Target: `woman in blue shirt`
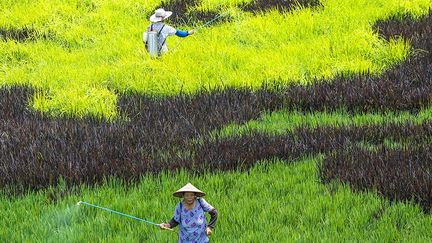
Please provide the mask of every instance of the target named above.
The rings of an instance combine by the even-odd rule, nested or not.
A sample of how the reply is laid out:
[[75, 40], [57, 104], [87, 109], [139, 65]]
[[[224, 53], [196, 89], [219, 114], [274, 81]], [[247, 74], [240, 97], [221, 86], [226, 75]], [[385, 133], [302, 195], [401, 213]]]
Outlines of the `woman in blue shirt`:
[[[217, 210], [202, 198], [206, 194], [189, 183], [188, 184], [174, 193], [173, 195], [177, 197], [183, 197], [183, 200], [176, 205], [173, 217], [169, 223], [161, 223], [160, 226], [163, 229], [170, 229], [178, 225], [179, 225], [179, 242], [182, 243], [202, 243], [209, 242], [208, 236], [211, 235], [216, 223], [218, 215]], [[205, 212], [209, 213], [211, 217], [209, 224], [206, 223]]]

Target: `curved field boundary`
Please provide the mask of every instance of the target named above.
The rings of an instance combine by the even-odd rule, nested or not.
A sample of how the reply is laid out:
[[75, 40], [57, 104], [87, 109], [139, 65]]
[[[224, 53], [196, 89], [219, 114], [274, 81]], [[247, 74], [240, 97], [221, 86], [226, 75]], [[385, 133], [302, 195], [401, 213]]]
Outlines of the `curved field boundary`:
[[[53, 119], [31, 112], [26, 108], [28, 98], [32, 96], [32, 90], [14, 89], [1, 91], [0, 128], [0, 179], [0, 186], [19, 192], [28, 188], [39, 189], [56, 183], [61, 176], [70, 184], [98, 182], [108, 176], [116, 176], [128, 179], [134, 179], [147, 172], [157, 172], [168, 169], [187, 168], [194, 170], [247, 168], [258, 160], [269, 157], [302, 156], [313, 153], [328, 153], [362, 141], [370, 142], [378, 139], [382, 127], [374, 128], [363, 127], [338, 130], [330, 127], [314, 131], [300, 129], [292, 134], [292, 139], [255, 136], [212, 141], [205, 138], [208, 132], [231, 122], [242, 122], [256, 118], [263, 112], [283, 108], [307, 111], [331, 110], [343, 107], [354, 112], [379, 111], [407, 111], [415, 112], [430, 103], [432, 87], [431, 56], [432, 18], [431, 14], [419, 22], [403, 25], [399, 28], [382, 26], [378, 29], [389, 30], [404, 29], [414, 47], [424, 50], [398, 66], [378, 77], [367, 75], [348, 77], [340, 77], [330, 83], [324, 83], [308, 86], [290, 86], [277, 89], [264, 89], [255, 93], [251, 91], [229, 89], [213, 93], [204, 92], [196, 96], [181, 96], [170, 99], [159, 99], [137, 95], [122, 97], [119, 107], [128, 120], [109, 123], [89, 118], [83, 120], [73, 119]], [[384, 137], [398, 136], [403, 138], [411, 136], [429, 138], [429, 123], [419, 127], [406, 125], [398, 125], [390, 131], [400, 131], [395, 135], [384, 133]], [[415, 198], [427, 209], [431, 203], [426, 190], [424, 194], [418, 193]], [[430, 177], [417, 174], [420, 182], [430, 183]], [[343, 142], [335, 144], [330, 140], [327, 145], [320, 136]], [[372, 132], [366, 137], [357, 136], [368, 129]], [[332, 178], [341, 173], [332, 171], [327, 178]], [[371, 187], [374, 183], [364, 183], [359, 188]], [[430, 165], [426, 152], [421, 158]], [[406, 199], [410, 192], [394, 199]], [[383, 195], [390, 195], [383, 189]], [[382, 33], [398, 34], [391, 31]], [[203, 143], [195, 142], [201, 138]]]

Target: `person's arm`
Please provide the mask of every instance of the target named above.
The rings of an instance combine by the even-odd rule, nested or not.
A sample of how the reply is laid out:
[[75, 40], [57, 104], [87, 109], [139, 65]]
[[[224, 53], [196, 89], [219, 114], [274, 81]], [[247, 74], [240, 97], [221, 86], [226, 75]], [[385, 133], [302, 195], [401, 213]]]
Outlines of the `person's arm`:
[[188, 32], [180, 30], [176, 30], [175, 36], [176, 35], [179, 37], [187, 37], [189, 35]]
[[180, 30], [176, 30], [175, 36], [176, 35], [183, 38], [193, 34], [195, 33], [195, 30], [185, 31]]
[[195, 30], [186, 31], [180, 30], [177, 29], [169, 25], [165, 25], [163, 31], [163, 32], [169, 36], [174, 35], [178, 36], [183, 38], [193, 34], [195, 33]]
[[199, 198], [199, 202], [201, 206], [202, 207], [204, 212], [208, 212], [210, 214], [211, 218], [209, 223], [208, 223], [207, 227], [211, 227], [209, 228], [214, 229], [218, 217], [218, 213], [216, 209], [211, 205], [203, 198]]
[[178, 226], [179, 223], [174, 219], [174, 216], [170, 221], [169, 223], [161, 223], [159, 226], [163, 229], [171, 229], [177, 226]]
[[168, 224], [169, 224], [169, 228], [173, 228], [177, 226], [179, 223], [180, 222], [178, 222], [173, 218], [175, 217], [173, 217]]
[[214, 208], [208, 212], [210, 215], [211, 216], [210, 221], [207, 226], [211, 228], [212, 229], [214, 229], [218, 216], [218, 213], [216, 209]]
[[163, 223], [159, 224], [160, 228], [165, 229], [170, 229], [175, 227], [179, 224], [181, 216], [181, 203], [178, 203], [175, 209], [173, 218], [171, 219], [169, 223]]

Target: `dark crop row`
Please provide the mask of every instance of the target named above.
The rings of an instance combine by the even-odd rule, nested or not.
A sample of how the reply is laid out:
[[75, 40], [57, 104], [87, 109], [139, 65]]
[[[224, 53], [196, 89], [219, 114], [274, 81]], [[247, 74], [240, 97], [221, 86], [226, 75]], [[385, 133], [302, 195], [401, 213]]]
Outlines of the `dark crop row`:
[[[202, 171], [209, 167], [220, 170], [229, 170], [238, 168], [246, 169], [252, 166], [256, 161], [278, 158], [290, 161], [295, 161], [307, 156], [319, 154], [325, 154], [324, 162], [320, 166], [320, 176], [324, 182], [336, 179], [349, 183], [353, 188], [363, 190], [374, 188], [384, 196], [392, 200], [413, 200], [419, 203], [425, 211], [430, 211], [432, 204], [432, 146], [430, 142], [432, 138], [432, 123], [425, 123], [420, 125], [404, 124], [387, 124], [383, 126], [368, 126], [334, 128], [336, 127], [322, 127], [313, 129], [305, 128], [300, 128], [287, 135], [273, 136], [256, 134], [240, 137], [207, 140], [203, 144], [199, 144], [187, 149], [195, 152], [184, 159], [178, 159], [176, 163], [195, 171]], [[386, 142], [400, 145], [393, 148], [386, 146]], [[172, 155], [171, 161], [175, 161], [175, 155]], [[365, 148], [364, 143], [373, 148]], [[206, 164], [199, 164], [200, 161], [206, 161]]]
[[388, 111], [406, 111], [415, 112], [430, 103], [432, 91], [432, 14], [415, 24], [407, 24], [408, 29], [395, 28], [400, 22], [389, 21], [394, 24], [388, 26], [383, 23], [378, 24], [377, 28], [393, 35], [398, 35], [399, 30], [408, 36], [414, 48], [426, 50], [412, 56], [406, 61], [377, 77], [366, 74], [349, 77], [338, 77], [330, 82], [322, 81], [309, 86], [293, 85], [286, 87], [274, 85], [270, 85], [254, 92], [248, 89], [234, 89], [214, 90], [210, 92], [203, 91], [192, 96], [182, 95], [167, 99], [158, 99], [136, 94], [131, 94], [120, 98], [118, 103], [120, 112], [130, 117], [132, 123], [139, 125], [144, 133], [150, 134], [156, 131], [160, 134], [151, 140], [158, 148], [165, 145], [176, 144], [182, 145], [186, 138], [201, 137], [208, 131], [219, 128], [228, 123], [232, 122], [241, 123], [258, 117], [263, 111], [274, 111], [282, 108], [310, 112], [316, 111], [346, 109], [351, 112]]
[[[10, 161], [6, 164], [2, 164], [0, 172], [0, 185], [4, 188], [14, 188], [15, 192], [30, 187], [34, 189], [42, 188], [57, 182], [61, 175], [69, 185], [84, 182], [91, 184], [100, 181], [107, 176], [115, 176], [127, 179], [134, 179], [148, 172], [156, 173], [166, 169], [170, 170], [182, 168], [198, 173], [208, 170], [221, 170], [248, 169], [260, 160], [276, 158], [293, 161], [309, 155], [324, 154], [325, 158], [320, 168], [321, 177], [325, 182], [336, 178], [350, 183], [354, 188], [361, 189], [375, 188], [390, 199], [406, 200], [413, 199], [421, 204], [425, 210], [429, 210], [432, 202], [432, 159], [429, 147], [429, 143], [432, 138], [432, 123], [417, 125], [406, 124], [402, 125], [388, 124], [381, 126], [343, 127], [325, 127], [313, 129], [299, 128], [290, 134], [277, 136], [258, 134], [229, 138], [211, 138], [205, 137], [198, 143], [184, 143], [180, 148], [174, 144], [164, 149], [151, 149], [151, 144], [141, 139], [146, 135], [137, 129], [132, 129], [134, 125], [110, 124], [88, 120], [79, 123], [65, 119], [50, 120], [39, 116], [39, 125], [28, 117], [17, 119], [2, 120], [1, 126], [3, 131], [0, 135], [0, 158]], [[386, 149], [385, 140], [396, 142], [409, 143], [400, 149]], [[370, 151], [361, 147], [364, 142], [378, 151]]]
[[372, 188], [377, 190], [381, 195], [392, 200], [410, 201], [412, 200], [420, 204], [425, 211], [430, 211], [432, 207], [432, 146], [427, 143], [420, 146], [408, 146], [403, 149], [389, 149], [382, 145], [376, 152], [367, 151], [357, 146], [350, 147], [349, 149], [341, 149], [326, 157], [320, 168], [320, 174], [323, 181], [328, 182], [332, 180], [337, 180], [347, 182], [355, 189], [364, 191]]
[[319, 0], [254, 0], [247, 3], [243, 3], [239, 5], [241, 10], [255, 13], [259, 13], [274, 9], [276, 9], [281, 12], [285, 12], [290, 11], [295, 8], [299, 6], [304, 7], [318, 7], [316, 6], [323, 7]]
[[35, 41], [38, 39], [48, 39], [50, 35], [51, 34], [41, 33], [34, 29], [29, 27], [15, 28], [11, 27], [7, 28], [3, 27], [0, 26], [0, 41], [4, 40], [5, 41], [15, 41], [20, 42], [31, 41]]
[[[405, 124], [365, 125], [358, 127], [357, 126], [336, 128], [331, 126], [327, 127], [309, 128], [298, 128], [293, 132], [286, 135], [273, 136], [264, 134], [251, 134], [239, 137], [219, 138], [206, 138], [205, 142], [192, 145], [187, 149], [194, 152], [187, 158], [198, 161], [205, 161], [216, 163], [211, 167], [223, 170], [228, 170], [240, 167], [247, 168], [253, 165], [256, 161], [261, 160], [275, 158], [280, 158], [286, 160], [297, 160], [305, 156], [323, 153], [324, 154], [329, 154], [334, 151], [338, 152], [357, 147], [363, 149], [372, 153], [375, 150], [369, 150], [368, 146], [379, 149], [386, 146], [385, 141], [392, 141], [396, 143], [404, 141], [409, 141], [410, 148], [415, 149], [428, 143], [432, 135], [432, 131], [431, 122], [419, 125]], [[402, 149], [408, 149], [406, 144], [405, 146], [400, 145]], [[205, 167], [197, 166], [203, 170]], [[369, 145], [365, 147], [364, 143]]]
[[[204, 91], [193, 96], [181, 95], [177, 97], [164, 99], [149, 97], [136, 94], [124, 96], [119, 100], [119, 112], [126, 115], [130, 120], [110, 123], [90, 118], [81, 120], [70, 118], [52, 119], [30, 111], [27, 103], [33, 92], [27, 89], [0, 90], [0, 188], [10, 188], [17, 193], [28, 188], [37, 189], [56, 184], [61, 176], [68, 184], [87, 183], [97, 183], [107, 176], [115, 176], [127, 179], [134, 179], [147, 172], [157, 172], [167, 169], [187, 168], [191, 170], [247, 168], [260, 159], [275, 157], [291, 160], [308, 154], [325, 153], [346, 149], [362, 140], [378, 145], [384, 138], [403, 139], [410, 137], [414, 144], [423, 144], [430, 131], [413, 126], [374, 127], [348, 128], [324, 128], [315, 130], [299, 129], [291, 135], [280, 137], [268, 137], [261, 135], [227, 139], [207, 140], [206, 133], [232, 122], [241, 123], [258, 117], [263, 111], [273, 111], [282, 108], [306, 111], [336, 110], [342, 107], [353, 112], [380, 111], [390, 110], [397, 111], [405, 110], [413, 112], [430, 103], [432, 87], [432, 30], [432, 14], [420, 21], [396, 27], [379, 23], [379, 29], [390, 35], [405, 34], [415, 48], [427, 50], [411, 57], [405, 62], [376, 78], [366, 74], [352, 77], [339, 77], [329, 82], [321, 82], [308, 86], [278, 86], [264, 88], [256, 92], [246, 89], [226, 89], [222, 91]], [[203, 143], [194, 143], [195, 139], [202, 139]]]
[[[197, 25], [197, 23], [204, 23], [211, 20], [220, 14], [222, 14], [215, 10], [208, 10], [206, 11], [194, 9], [199, 6], [200, 2], [199, 0], [165, 0], [155, 8], [163, 8], [168, 11], [172, 11], [173, 15], [166, 21], [178, 25]], [[220, 23], [219, 22], [228, 20], [228, 17], [221, 17], [213, 22], [212, 24]]]
[[[163, 8], [166, 10], [173, 11], [173, 15], [167, 21], [174, 24], [185, 25], [195, 25], [198, 23], [204, 23], [213, 19], [223, 13], [223, 9], [221, 8], [214, 10], [196, 10], [202, 2], [199, 0], [166, 0], [155, 8]], [[254, 0], [247, 3], [240, 3], [238, 6], [241, 10], [254, 13], [259, 13], [274, 9], [284, 12], [290, 11], [294, 8], [299, 6], [306, 7], [311, 7], [322, 6], [318, 0]], [[230, 21], [230, 16], [224, 16], [211, 23], [214, 24], [225, 21]]]
[[4, 89], [0, 89], [0, 121], [7, 121], [11, 119], [22, 119], [25, 117], [31, 116], [33, 113], [29, 107], [29, 101], [33, 96], [34, 92], [32, 88], [13, 87]]

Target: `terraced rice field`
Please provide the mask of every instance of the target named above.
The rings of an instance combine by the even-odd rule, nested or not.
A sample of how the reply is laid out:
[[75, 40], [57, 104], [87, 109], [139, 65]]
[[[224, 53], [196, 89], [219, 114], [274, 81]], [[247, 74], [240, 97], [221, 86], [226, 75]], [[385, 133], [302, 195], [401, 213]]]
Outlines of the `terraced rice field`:
[[[171, 193], [189, 181], [207, 193], [206, 199], [219, 210], [220, 217], [210, 241], [263, 242], [286, 241], [402, 241], [427, 242], [432, 239], [432, 218], [430, 214], [432, 202], [432, 109], [430, 105], [432, 88], [432, 2], [427, 0], [344, 0], [300, 1], [222, 0], [152, 1], [69, 0], [9, 1], [0, 2], [0, 221], [0, 241], [115, 241], [177, 241], [177, 234], [108, 213], [75, 206], [80, 200], [98, 204], [160, 223], [171, 218], [176, 202]], [[195, 35], [182, 39], [171, 36], [168, 40], [169, 53], [158, 59], [149, 58], [140, 36], [149, 23], [148, 18], [158, 6], [174, 12], [169, 24], [184, 30], [200, 28]], [[214, 18], [218, 20], [200, 29]]]

